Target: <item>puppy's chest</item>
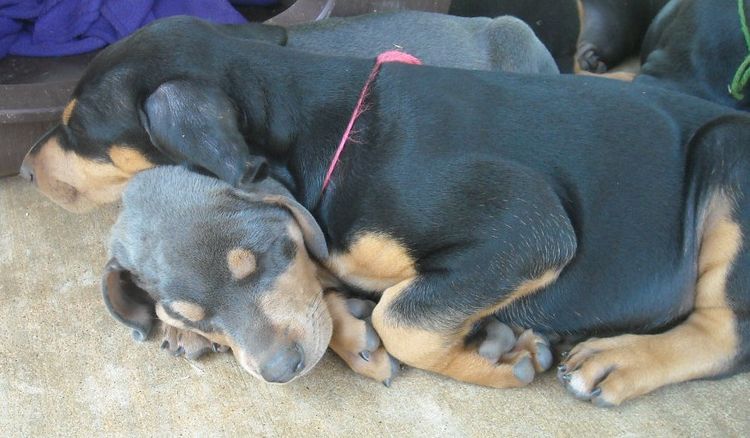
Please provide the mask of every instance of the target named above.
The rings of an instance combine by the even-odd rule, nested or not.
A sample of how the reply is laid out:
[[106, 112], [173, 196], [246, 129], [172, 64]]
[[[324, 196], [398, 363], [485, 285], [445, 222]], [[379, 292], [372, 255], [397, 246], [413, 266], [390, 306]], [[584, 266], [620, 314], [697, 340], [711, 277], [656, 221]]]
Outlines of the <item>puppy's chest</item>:
[[369, 292], [380, 293], [386, 289], [403, 281], [415, 277], [417, 273], [415, 262], [407, 247], [396, 239], [384, 233], [372, 232], [362, 232], [353, 237], [343, 250], [332, 253], [326, 264], [327, 268], [341, 281]]

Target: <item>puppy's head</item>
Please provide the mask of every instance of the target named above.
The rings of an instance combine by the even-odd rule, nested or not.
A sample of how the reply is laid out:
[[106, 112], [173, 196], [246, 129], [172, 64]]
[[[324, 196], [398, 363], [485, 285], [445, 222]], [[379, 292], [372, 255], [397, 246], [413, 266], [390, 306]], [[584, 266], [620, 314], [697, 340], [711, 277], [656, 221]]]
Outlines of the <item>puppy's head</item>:
[[[21, 175], [33, 182], [43, 194], [67, 210], [80, 213], [119, 199], [126, 183], [137, 172], [162, 164], [187, 162], [203, 168], [233, 184], [249, 171], [252, 175], [257, 171], [238, 125], [242, 117], [233, 101], [216, 82], [222, 78], [220, 67], [221, 56], [215, 48], [223, 46], [225, 41], [246, 45], [258, 41], [282, 45], [286, 40], [285, 30], [272, 26], [220, 26], [190, 17], [174, 17], [156, 22], [100, 52], [87, 68], [62, 114], [59, 124], [37, 141], [28, 152], [20, 170]], [[196, 145], [194, 149], [182, 150], [186, 143]], [[195, 55], [200, 50], [205, 56]]]
[[178, 167], [166, 166], [143, 172], [135, 176], [123, 195], [123, 209], [113, 229], [110, 247], [111, 259], [104, 273], [103, 292], [108, 309], [117, 320], [132, 328], [137, 339], [147, 338], [155, 316], [176, 327], [193, 331], [216, 343], [229, 346], [242, 367], [251, 374], [269, 382], [287, 382], [309, 371], [323, 355], [331, 338], [332, 322], [322, 296], [322, 287], [316, 275], [317, 266], [311, 258], [325, 259], [328, 253], [322, 232], [310, 214], [270, 179], [256, 192], [241, 192], [218, 180], [193, 173]]
[[[26, 155], [20, 171], [21, 175], [34, 183], [43, 194], [69, 211], [85, 212], [98, 205], [118, 200], [127, 181], [137, 172], [155, 166], [154, 153], [150, 153], [146, 137], [131, 132], [130, 140], [125, 141], [125, 136], [117, 134], [103, 120], [110, 116], [89, 105], [74, 98], [68, 104], [62, 116], [62, 122], [39, 139]], [[124, 120], [127, 116], [123, 113], [118, 116]]]

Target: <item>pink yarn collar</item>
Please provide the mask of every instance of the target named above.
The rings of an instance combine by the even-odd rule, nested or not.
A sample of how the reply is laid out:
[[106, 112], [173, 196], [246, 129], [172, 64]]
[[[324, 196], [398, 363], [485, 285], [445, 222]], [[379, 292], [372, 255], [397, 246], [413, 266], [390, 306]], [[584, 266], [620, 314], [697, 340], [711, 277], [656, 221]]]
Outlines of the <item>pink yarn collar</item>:
[[345, 131], [327, 171], [321, 190], [321, 195], [324, 193], [330, 182], [332, 175], [347, 144], [351, 139], [352, 130], [357, 119], [364, 111], [363, 105], [371, 87], [379, 72], [382, 64], [392, 62], [397, 62], [417, 65], [421, 65], [421, 61], [417, 58], [407, 53], [394, 50], [384, 52], [377, 56], [375, 64], [361, 92], [351, 117]]

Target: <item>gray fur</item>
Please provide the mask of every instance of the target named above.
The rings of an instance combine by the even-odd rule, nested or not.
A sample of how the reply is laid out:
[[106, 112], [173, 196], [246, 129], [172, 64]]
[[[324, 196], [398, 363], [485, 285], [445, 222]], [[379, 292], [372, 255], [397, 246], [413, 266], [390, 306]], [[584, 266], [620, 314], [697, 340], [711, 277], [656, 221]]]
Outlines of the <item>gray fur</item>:
[[322, 21], [289, 27], [286, 46], [315, 53], [365, 58], [373, 58], [385, 50], [401, 49], [421, 59], [424, 64], [443, 67], [528, 73], [558, 74], [559, 70], [552, 56], [530, 27], [515, 17], [503, 16], [492, 19], [483, 17], [469, 18], [417, 11], [398, 11], [343, 18], [330, 18]]

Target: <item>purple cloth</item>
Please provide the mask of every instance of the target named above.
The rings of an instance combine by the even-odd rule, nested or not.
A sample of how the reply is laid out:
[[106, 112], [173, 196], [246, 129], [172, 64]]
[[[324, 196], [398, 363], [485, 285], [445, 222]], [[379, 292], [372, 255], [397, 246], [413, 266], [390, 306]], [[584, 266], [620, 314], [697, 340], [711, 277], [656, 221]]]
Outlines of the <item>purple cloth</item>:
[[245, 18], [233, 8], [228, 0], [0, 0], [0, 59], [8, 55], [37, 56], [62, 56], [83, 53], [97, 49], [121, 39], [155, 19], [176, 15], [191, 15], [218, 23], [246, 23]]

